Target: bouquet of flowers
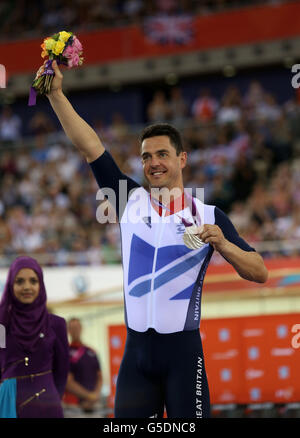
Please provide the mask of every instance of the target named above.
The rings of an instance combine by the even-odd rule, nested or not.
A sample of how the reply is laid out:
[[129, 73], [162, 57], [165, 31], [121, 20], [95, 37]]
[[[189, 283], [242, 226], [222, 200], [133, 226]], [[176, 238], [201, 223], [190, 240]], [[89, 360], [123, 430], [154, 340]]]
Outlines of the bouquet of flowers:
[[41, 47], [43, 50], [41, 54], [42, 58], [48, 58], [41, 68], [39, 70], [31, 87], [29, 99], [29, 105], [35, 105], [37, 93], [44, 95], [50, 92], [52, 80], [54, 75], [54, 71], [52, 67], [52, 61], [56, 59], [57, 63], [65, 65], [69, 68], [75, 67], [83, 63], [82, 53], [83, 49], [81, 44], [77, 37], [71, 32], [62, 31], [44, 39]]

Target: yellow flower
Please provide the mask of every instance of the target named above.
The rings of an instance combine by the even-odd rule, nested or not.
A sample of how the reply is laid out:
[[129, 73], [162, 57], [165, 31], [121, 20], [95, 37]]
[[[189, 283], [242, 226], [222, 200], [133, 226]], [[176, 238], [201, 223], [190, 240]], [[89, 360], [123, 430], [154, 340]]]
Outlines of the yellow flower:
[[71, 35], [71, 33], [65, 31], [61, 31], [60, 33], [59, 31], [59, 41], [61, 41], [65, 43], [66, 42], [67, 42]]
[[54, 40], [55, 39], [49, 38], [44, 41], [46, 50], [51, 51], [52, 51], [56, 44], [56, 41]]
[[53, 47], [52, 52], [56, 55], [58, 55], [62, 53], [65, 47], [65, 43], [64, 43], [61, 41], [57, 41], [54, 48]]

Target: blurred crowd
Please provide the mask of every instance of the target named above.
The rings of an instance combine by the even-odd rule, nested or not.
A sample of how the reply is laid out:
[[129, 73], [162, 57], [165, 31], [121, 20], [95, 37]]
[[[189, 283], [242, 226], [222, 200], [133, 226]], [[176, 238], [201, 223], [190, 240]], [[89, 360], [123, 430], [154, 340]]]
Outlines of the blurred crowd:
[[169, 0], [102, 0], [98, 2], [91, 0], [41, 0], [34, 2], [27, 0], [1, 0], [0, 5], [0, 39], [19, 39], [45, 36], [55, 32], [59, 29], [67, 29], [78, 32], [82, 30], [87, 31], [101, 28], [134, 24], [142, 25], [144, 19], [148, 17], [171, 16], [182, 14], [206, 14], [225, 10], [229, 8], [234, 8], [257, 4], [275, 4], [282, 3], [287, 0]]
[[[236, 86], [229, 86], [222, 97], [213, 96], [209, 89], [201, 89], [190, 106], [185, 100], [180, 87], [172, 87], [168, 93], [156, 90], [147, 108], [148, 123], [163, 121], [172, 123], [181, 131], [188, 154], [188, 165], [184, 172], [185, 186], [195, 189], [203, 186], [205, 203], [216, 205], [228, 214], [241, 235], [253, 245], [263, 242], [295, 241], [300, 238], [300, 105], [296, 93], [294, 98], [280, 105], [272, 94], [265, 91], [259, 82], [253, 81], [243, 95]], [[120, 263], [121, 258], [119, 224], [100, 224], [96, 219], [96, 212], [101, 202], [96, 199], [97, 185], [88, 165], [69, 142], [64, 134], [56, 129], [47, 115], [37, 110], [29, 125], [31, 136], [26, 142], [22, 135], [22, 121], [8, 106], [1, 108], [0, 120], [0, 253], [8, 258], [14, 258], [15, 254], [28, 253], [41, 257], [46, 253], [47, 257], [43, 262], [48, 265]], [[123, 171], [139, 183], [144, 184], [138, 136], [135, 127], [127, 124], [121, 114], [115, 114], [111, 124], [106, 125], [99, 119], [92, 125]], [[290, 251], [281, 248], [278, 252], [262, 251], [266, 257], [299, 254], [300, 248]]]

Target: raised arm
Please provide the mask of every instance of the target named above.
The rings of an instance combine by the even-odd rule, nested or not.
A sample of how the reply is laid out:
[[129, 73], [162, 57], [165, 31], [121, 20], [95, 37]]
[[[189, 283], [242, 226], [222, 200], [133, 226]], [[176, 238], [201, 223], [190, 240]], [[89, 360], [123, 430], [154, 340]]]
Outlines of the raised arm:
[[105, 151], [100, 139], [91, 126], [80, 117], [74, 109], [69, 101], [64, 94], [62, 88], [63, 76], [55, 60], [52, 64], [55, 74], [52, 82], [50, 94], [47, 96], [53, 109], [57, 116], [67, 136], [89, 163], [100, 157]]

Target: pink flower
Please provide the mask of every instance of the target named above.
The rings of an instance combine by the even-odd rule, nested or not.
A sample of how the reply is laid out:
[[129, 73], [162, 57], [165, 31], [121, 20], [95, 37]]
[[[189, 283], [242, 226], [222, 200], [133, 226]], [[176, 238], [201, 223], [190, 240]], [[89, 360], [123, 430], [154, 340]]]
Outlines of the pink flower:
[[82, 64], [82, 59], [79, 55], [81, 54], [82, 50], [82, 46], [79, 40], [75, 37], [73, 37], [73, 41], [72, 45], [68, 45], [64, 51], [63, 56], [68, 59], [68, 68], [75, 67]]
[[67, 58], [69, 58], [73, 56], [74, 52], [74, 50], [72, 46], [67, 46], [63, 53], [63, 56]]
[[76, 50], [74, 50], [73, 46], [67, 46], [63, 53], [63, 56], [68, 59], [68, 67], [70, 68], [76, 66], [80, 65], [79, 64], [80, 59], [78, 54]]
[[72, 57], [68, 59], [68, 67], [70, 68], [75, 66], [75, 67], [79, 65], [80, 59], [78, 55], [79, 54], [74, 53]]
[[81, 43], [80, 42], [77, 37], [74, 36], [73, 39], [72, 47], [78, 52], [82, 52], [83, 48]]

